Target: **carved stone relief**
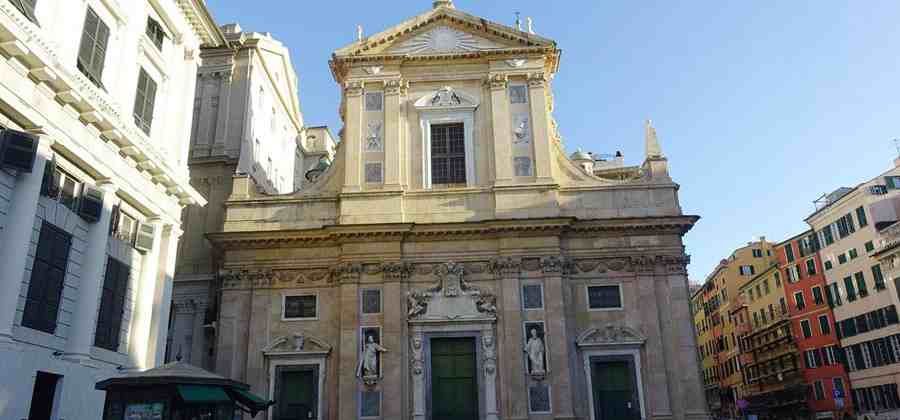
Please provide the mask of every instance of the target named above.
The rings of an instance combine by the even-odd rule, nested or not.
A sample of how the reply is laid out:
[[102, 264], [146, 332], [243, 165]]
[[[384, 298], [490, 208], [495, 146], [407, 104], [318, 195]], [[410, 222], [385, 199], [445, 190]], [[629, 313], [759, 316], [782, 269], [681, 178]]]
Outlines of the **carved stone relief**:
[[531, 143], [531, 136], [530, 117], [526, 114], [519, 114], [514, 116], [513, 121], [513, 137], [512, 141], [514, 145], [525, 145]]
[[366, 139], [366, 151], [383, 151], [382, 131], [383, 125], [382, 121], [369, 121], [367, 125], [368, 129]]
[[390, 49], [389, 53], [402, 54], [431, 54], [454, 53], [485, 50], [499, 48], [500, 46], [486, 39], [452, 28], [445, 26], [438, 26], [422, 34], [416, 36]]
[[496, 317], [497, 308], [495, 295], [470, 284], [464, 279], [464, 267], [460, 264], [450, 262], [438, 266], [435, 270], [435, 274], [438, 278], [438, 282], [433, 286], [423, 290], [410, 290], [407, 294], [407, 312], [409, 320], [458, 320], [491, 319]]

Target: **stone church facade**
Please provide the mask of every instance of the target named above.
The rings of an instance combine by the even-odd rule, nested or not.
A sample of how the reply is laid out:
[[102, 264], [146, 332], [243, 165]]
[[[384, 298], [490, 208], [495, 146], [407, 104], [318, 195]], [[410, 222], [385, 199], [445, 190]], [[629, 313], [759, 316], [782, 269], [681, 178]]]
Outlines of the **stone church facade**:
[[553, 41], [461, 12], [449, 1], [436, 1], [432, 10], [336, 51], [330, 65], [343, 92], [341, 110], [344, 126], [334, 162], [295, 194], [263, 195], [246, 175], [235, 175], [232, 195], [225, 204], [224, 231], [208, 234], [222, 266], [215, 338], [215, 371], [250, 384], [255, 392], [277, 402], [268, 415], [272, 419], [708, 419], [688, 305], [687, 264], [682, 238], [698, 218], [682, 214], [677, 191], [652, 127], [647, 124], [645, 161], [639, 166], [597, 167], [581, 153], [567, 158], [553, 118], [552, 80], [559, 67], [560, 50]]

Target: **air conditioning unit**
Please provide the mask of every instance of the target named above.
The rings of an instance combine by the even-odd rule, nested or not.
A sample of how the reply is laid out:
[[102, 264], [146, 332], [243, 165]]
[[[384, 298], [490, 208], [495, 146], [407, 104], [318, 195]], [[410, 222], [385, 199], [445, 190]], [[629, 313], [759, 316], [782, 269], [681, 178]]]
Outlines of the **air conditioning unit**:
[[152, 250], [154, 246], [155, 230], [155, 226], [150, 224], [141, 224], [138, 229], [134, 245], [135, 249], [145, 252], [148, 252]]
[[103, 191], [93, 186], [85, 185], [83, 187], [81, 196], [78, 202], [77, 212], [82, 218], [90, 223], [95, 223], [99, 221], [103, 210]]
[[38, 141], [38, 137], [29, 133], [8, 129], [4, 129], [0, 131], [0, 166], [27, 173], [32, 172], [37, 152]]

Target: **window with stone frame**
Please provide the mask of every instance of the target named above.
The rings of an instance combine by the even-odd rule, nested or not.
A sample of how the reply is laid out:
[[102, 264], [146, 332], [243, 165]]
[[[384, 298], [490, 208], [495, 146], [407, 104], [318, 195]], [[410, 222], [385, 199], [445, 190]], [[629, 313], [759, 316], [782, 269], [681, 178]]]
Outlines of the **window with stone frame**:
[[591, 310], [618, 309], [622, 309], [622, 303], [621, 288], [617, 285], [611, 286], [587, 286], [588, 308]]
[[522, 304], [524, 310], [538, 310], [543, 309], [544, 305], [543, 300], [543, 287], [539, 284], [527, 284], [522, 286]]
[[63, 286], [65, 280], [72, 241], [72, 235], [49, 223], [43, 222], [41, 228], [38, 242], [34, 257], [30, 280], [23, 310], [22, 326], [52, 334], [56, 332], [59, 310], [62, 303]]
[[112, 351], [119, 351], [120, 336], [130, 272], [129, 266], [111, 257], [108, 259], [102, 288], [100, 305], [96, 328], [94, 346]]
[[431, 166], [432, 184], [441, 185], [466, 184], [466, 161], [464, 127], [464, 123], [453, 123], [449, 124], [435, 124], [431, 126]]
[[135, 124], [149, 136], [153, 121], [157, 84], [142, 67], [139, 73], [138, 83], [135, 98], [134, 111], [133, 115]]
[[148, 20], [145, 33], [160, 52], [163, 48], [164, 39], [166, 38], [166, 34], [160, 23], [151, 17], [148, 17]]
[[288, 320], [293, 320], [316, 319], [318, 316], [318, 297], [315, 295], [287, 295], [283, 297], [283, 319]]
[[362, 314], [370, 315], [371, 314], [378, 314], [382, 313], [382, 295], [380, 289], [361, 289], [361, 310]]

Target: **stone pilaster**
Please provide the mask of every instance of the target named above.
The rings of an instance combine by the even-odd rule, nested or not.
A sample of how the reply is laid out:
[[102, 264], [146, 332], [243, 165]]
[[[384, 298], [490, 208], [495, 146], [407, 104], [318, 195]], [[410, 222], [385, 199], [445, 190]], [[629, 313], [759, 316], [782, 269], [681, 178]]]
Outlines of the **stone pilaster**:
[[412, 420], [426, 420], [425, 364], [424, 347], [424, 334], [420, 332], [413, 332], [410, 338], [410, 364], [412, 383], [413, 396], [412, 407]]
[[158, 285], [157, 279], [159, 270], [162, 241], [163, 225], [160, 219], [151, 219], [144, 222], [154, 227], [153, 247], [144, 256], [139, 278], [135, 282], [138, 291], [136, 304], [134, 312], [132, 334], [130, 342], [132, 347], [130, 353], [134, 355], [137, 369], [147, 369], [153, 367], [153, 361], [155, 358], [150, 351], [151, 345], [150, 341], [152, 337], [149, 333], [151, 326], [154, 307], [154, 298], [157, 294], [156, 290]]
[[174, 274], [179, 240], [183, 232], [176, 224], [166, 225], [163, 229], [158, 276], [154, 278], [157, 284], [154, 297], [154, 306], [151, 317], [150, 328], [150, 347], [148, 356], [150, 357], [151, 367], [159, 366], [164, 363], [165, 352], [171, 307]]
[[499, 408], [497, 405], [497, 397], [496, 393], [497, 387], [496, 381], [497, 373], [497, 361], [496, 340], [492, 331], [488, 330], [484, 331], [481, 337], [481, 341], [483, 354], [483, 372], [485, 395], [485, 420], [499, 420]]
[[107, 250], [112, 209], [116, 200], [115, 194], [117, 189], [112, 183], [105, 182], [97, 185], [103, 191], [102, 208], [101, 216], [98, 221], [89, 225], [86, 240], [87, 246], [82, 265], [81, 281], [78, 290], [78, 298], [70, 327], [70, 332], [65, 351], [66, 357], [81, 362], [89, 360], [96, 330], [97, 319], [99, 311], [100, 297], [105, 279], [105, 270], [108, 258]]
[[[230, 121], [230, 110], [231, 88], [233, 76], [233, 72], [229, 70], [224, 72], [216, 73], [220, 80], [216, 97], [218, 101], [217, 108], [218, 112], [215, 116], [215, 130], [211, 154], [214, 156], [224, 155], [228, 146], [225, 141], [228, 137], [228, 125]], [[248, 102], [252, 100], [248, 94], [247, 99]]]
[[341, 140], [344, 144], [343, 151], [345, 178], [343, 189], [343, 193], [361, 192], [362, 173], [362, 161], [361, 163], [363, 127], [362, 115], [363, 111], [363, 84], [359, 82], [348, 82], [345, 87], [345, 110], [344, 119], [345, 123], [344, 134]]
[[647, 340], [644, 348], [655, 348], [663, 351], [646, 352], [646, 381], [647, 417], [654, 419], [671, 419], [673, 415], [670, 382], [669, 378], [679, 373], [670, 371], [670, 366], [677, 369], [677, 366], [669, 365], [671, 359], [667, 331], [671, 331], [671, 323], [666, 311], [660, 310], [668, 305], [667, 290], [661, 290], [659, 281], [664, 279], [657, 276], [658, 267], [655, 258], [643, 256], [632, 258], [631, 264], [635, 272], [636, 279], [635, 283], [638, 304], [641, 309], [641, 320]]
[[553, 389], [552, 395], [553, 399], [552, 407], [556, 418], [574, 418], [572, 391], [572, 377], [569, 364], [571, 357], [568, 351], [567, 326], [562, 282], [563, 283], [564, 260], [558, 257], [548, 257], [541, 260], [541, 267], [544, 275], [545, 305], [545, 314], [546, 332], [550, 335], [549, 346], [547, 350], [550, 374], [548, 379]]
[[385, 119], [384, 142], [384, 185], [386, 189], [400, 189], [402, 181], [402, 166], [406, 163], [402, 160], [404, 144], [403, 127], [402, 123], [403, 113], [401, 109], [403, 105], [403, 100], [408, 84], [402, 80], [387, 80], [384, 87], [384, 111]]
[[551, 163], [552, 152], [548, 117], [547, 80], [544, 73], [534, 73], [529, 76], [529, 86], [534, 144], [534, 158], [535, 174], [537, 182], [553, 182]]
[[362, 269], [361, 265], [353, 263], [342, 263], [334, 268], [331, 275], [340, 285], [340, 341], [338, 357], [339, 374], [338, 381], [338, 403], [339, 409], [338, 418], [342, 420], [352, 420], [358, 418], [358, 406], [359, 382], [356, 376], [356, 370], [359, 354], [358, 332], [360, 315], [359, 310], [359, 281]]
[[492, 125], [494, 137], [494, 164], [495, 172], [494, 177], [496, 185], [508, 184], [512, 182], [513, 174], [512, 161], [511, 130], [508, 93], [508, 77], [504, 74], [492, 74], [486, 83], [490, 90], [491, 95]]
[[0, 271], [4, 280], [0, 285], [0, 347], [7, 346], [14, 347], [12, 332], [15, 320], [17, 303], [21, 290], [30, 242], [33, 234], [35, 215], [37, 210], [45, 165], [52, 157], [51, 147], [53, 143], [52, 138], [40, 137], [37, 156], [31, 173], [19, 173], [16, 177], [7, 217], [8, 223], [0, 233], [0, 241], [3, 245], [0, 249]]
[[405, 362], [407, 358], [407, 342], [403, 339], [406, 328], [406, 315], [403, 309], [403, 296], [402, 283], [409, 277], [410, 267], [401, 261], [382, 264], [383, 282], [382, 296], [383, 304], [383, 318], [382, 345], [390, 351], [382, 354], [383, 367], [382, 398], [382, 419], [404, 418], [402, 398], [408, 372]]
[[520, 419], [527, 418], [527, 392], [525, 380], [523, 348], [522, 321], [520, 298], [520, 284], [519, 277], [522, 263], [517, 259], [506, 257], [499, 257], [491, 261], [491, 269], [500, 285], [502, 297], [501, 313], [498, 314], [499, 344], [499, 352], [504, 355], [502, 363], [499, 367], [501, 374], [501, 406], [506, 410], [502, 417], [508, 419]]

